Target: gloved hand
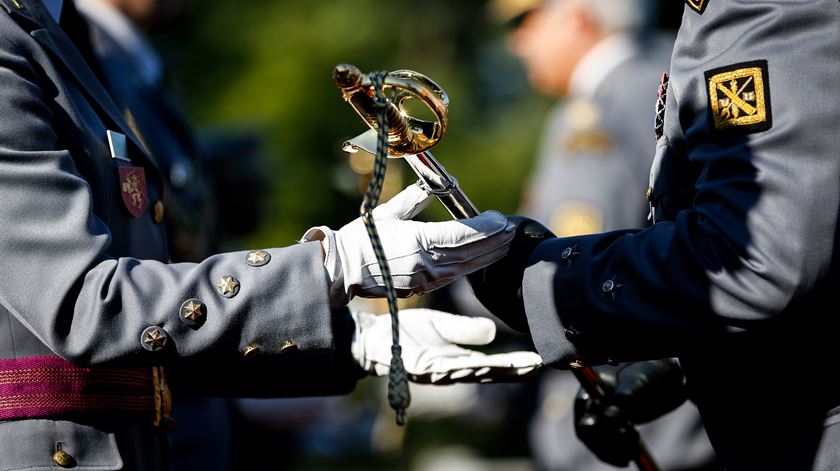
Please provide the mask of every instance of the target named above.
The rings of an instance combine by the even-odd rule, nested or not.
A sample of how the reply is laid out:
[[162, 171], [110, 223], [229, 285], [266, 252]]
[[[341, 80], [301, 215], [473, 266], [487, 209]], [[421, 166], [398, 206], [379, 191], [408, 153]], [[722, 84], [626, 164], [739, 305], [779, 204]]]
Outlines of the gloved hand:
[[[457, 278], [486, 266], [504, 256], [514, 235], [513, 228], [501, 214], [490, 210], [474, 218], [443, 222], [420, 222], [408, 220], [422, 210], [429, 203], [430, 195], [416, 184], [410, 186], [387, 202], [375, 208], [373, 215], [398, 296], [407, 297], [412, 294], [428, 292], [443, 286]], [[344, 306], [355, 295], [366, 297], [385, 297], [385, 290], [381, 273], [363, 221], [359, 217], [336, 232], [325, 226], [311, 228], [304, 234], [302, 241], [321, 240], [325, 253], [325, 264], [331, 281], [330, 296], [332, 307]]]
[[619, 369], [617, 375], [617, 381], [614, 392], [614, 401], [624, 412], [630, 421], [637, 424], [643, 424], [654, 420], [674, 410], [687, 400], [687, 394], [684, 375], [677, 359], [661, 359], [623, 364]]
[[579, 439], [603, 462], [619, 467], [625, 467], [640, 454], [638, 432], [619, 407], [606, 401], [595, 399], [581, 389], [576, 399], [574, 408], [575, 418], [575, 431]]
[[528, 259], [538, 244], [555, 236], [551, 231], [537, 221], [521, 216], [509, 216], [508, 221], [515, 226], [515, 235], [506, 256], [491, 265], [467, 276], [473, 291], [483, 306], [510, 327], [524, 333], [529, 333], [522, 295], [521, 285]]
[[[419, 383], [448, 384], [459, 382], [493, 382], [521, 380], [542, 365], [542, 359], [537, 353], [525, 351], [496, 354], [487, 354], [459, 347], [458, 345], [486, 345], [494, 339], [496, 328], [491, 319], [460, 316], [429, 309], [408, 309], [400, 312], [400, 336], [403, 362], [410, 381]], [[391, 320], [389, 315], [377, 315], [365, 313], [351, 313], [357, 326], [351, 345], [351, 351], [358, 364], [372, 375], [383, 376], [388, 374], [391, 358]]]
[[677, 361], [672, 359], [657, 360], [625, 364], [618, 368], [612, 367], [599, 368], [597, 372], [606, 385], [609, 393], [605, 399], [595, 399], [581, 388], [575, 402], [575, 430], [580, 440], [601, 460], [615, 466], [624, 467], [639, 454], [639, 436], [633, 425], [651, 421], [673, 410], [686, 400], [683, 374]]

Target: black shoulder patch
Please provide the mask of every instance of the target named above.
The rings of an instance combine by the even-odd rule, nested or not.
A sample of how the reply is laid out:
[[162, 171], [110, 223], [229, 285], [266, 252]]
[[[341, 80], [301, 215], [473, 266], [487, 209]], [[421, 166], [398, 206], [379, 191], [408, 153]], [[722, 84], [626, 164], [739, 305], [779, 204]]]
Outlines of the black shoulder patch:
[[685, 0], [686, 4], [692, 9], [699, 14], [703, 13], [707, 5], [710, 0]]
[[740, 63], [710, 70], [705, 72], [711, 124], [716, 131], [741, 131], [747, 133], [764, 131], [771, 128], [772, 122], [768, 68], [766, 59], [750, 62]]

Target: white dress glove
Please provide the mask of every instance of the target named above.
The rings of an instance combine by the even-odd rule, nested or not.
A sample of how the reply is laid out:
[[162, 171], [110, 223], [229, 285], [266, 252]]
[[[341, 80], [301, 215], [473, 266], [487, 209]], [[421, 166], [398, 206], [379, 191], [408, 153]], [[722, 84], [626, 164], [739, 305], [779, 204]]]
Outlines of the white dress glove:
[[[441, 222], [420, 222], [408, 220], [427, 206], [431, 196], [415, 184], [410, 186], [387, 202], [375, 208], [373, 214], [398, 296], [405, 297], [415, 293], [424, 293], [442, 287], [455, 279], [487, 266], [504, 256], [514, 235], [514, 227], [498, 212], [488, 211], [474, 218]], [[335, 307], [343, 306], [355, 295], [366, 297], [385, 297], [385, 291], [382, 277], [369, 237], [360, 217], [336, 231], [324, 226], [311, 228], [303, 235], [302, 242], [320, 240], [325, 250], [325, 264], [332, 283], [330, 291], [331, 304]]]
[[[420, 383], [449, 384], [457, 382], [481, 382], [508, 381], [521, 379], [542, 365], [542, 359], [537, 353], [525, 351], [489, 355], [460, 347], [456, 344], [469, 345], [486, 345], [494, 339], [496, 330], [494, 322], [487, 318], [467, 317], [429, 309], [408, 309], [400, 312], [400, 340], [404, 365], [410, 381]], [[351, 351], [358, 364], [372, 375], [385, 376], [389, 371], [392, 341], [390, 316], [355, 312], [351, 314], [356, 324], [356, 331], [351, 344]]]

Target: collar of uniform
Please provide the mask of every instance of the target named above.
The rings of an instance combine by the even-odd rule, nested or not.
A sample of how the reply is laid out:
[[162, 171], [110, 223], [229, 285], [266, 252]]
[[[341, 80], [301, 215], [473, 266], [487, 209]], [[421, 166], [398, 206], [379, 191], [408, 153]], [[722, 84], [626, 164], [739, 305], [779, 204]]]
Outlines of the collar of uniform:
[[134, 24], [120, 11], [107, 2], [100, 0], [75, 0], [76, 7], [83, 16], [100, 28], [118, 44], [130, 57], [138, 72], [147, 85], [156, 86], [161, 82], [163, 74], [163, 66], [161, 58]]
[[29, 24], [20, 24], [25, 30], [30, 31], [32, 27], [39, 28], [43, 28], [49, 19], [58, 24], [64, 0], [0, 0], [0, 5], [8, 11], [10, 15], [25, 19]]
[[581, 97], [593, 97], [601, 84], [613, 70], [636, 54], [638, 49], [632, 35], [627, 33], [616, 33], [605, 38], [595, 45], [578, 63], [572, 73], [569, 85], [569, 95]]
[[63, 5], [63, 0], [41, 0], [43, 4], [49, 13], [52, 18], [58, 23], [59, 22]]
[[58, 60], [62, 62], [77, 82], [88, 94], [90, 98], [120, 131], [128, 136], [148, 161], [152, 167], [158, 168], [153, 160], [145, 153], [145, 149], [127, 122], [107, 91], [86, 62], [85, 59], [56, 21], [53, 21], [45, 3], [40, 0], [0, 0], [0, 4], [12, 15], [25, 20], [31, 24], [25, 26], [28, 31], [33, 24], [35, 28], [28, 32], [34, 38]]

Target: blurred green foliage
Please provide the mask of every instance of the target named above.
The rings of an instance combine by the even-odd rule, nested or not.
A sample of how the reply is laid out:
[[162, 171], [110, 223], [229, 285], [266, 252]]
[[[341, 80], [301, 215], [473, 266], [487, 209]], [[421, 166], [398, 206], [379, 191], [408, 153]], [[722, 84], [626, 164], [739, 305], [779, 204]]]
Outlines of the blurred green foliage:
[[[483, 0], [428, 0], [423, 2], [360, 0], [305, 2], [254, 0], [230, 2], [208, 0], [192, 3], [186, 15], [153, 37], [165, 56], [176, 95], [198, 126], [225, 126], [258, 131], [265, 138], [269, 180], [273, 189], [261, 229], [248, 243], [258, 246], [290, 245], [311, 225], [341, 226], [356, 216], [360, 200], [358, 176], [351, 171], [340, 143], [364, 130], [364, 124], [341, 99], [330, 78], [334, 65], [348, 61], [364, 71], [406, 69], [419, 71], [439, 83], [450, 96], [449, 130], [434, 152], [479, 208], [512, 213], [518, 206], [522, 184], [530, 169], [541, 124], [549, 100], [531, 95], [519, 66], [505, 51], [503, 28], [488, 17]], [[447, 215], [437, 203], [422, 216], [428, 219], [445, 219]], [[415, 179], [406, 164], [392, 160], [391, 165], [401, 166], [404, 185]]]

